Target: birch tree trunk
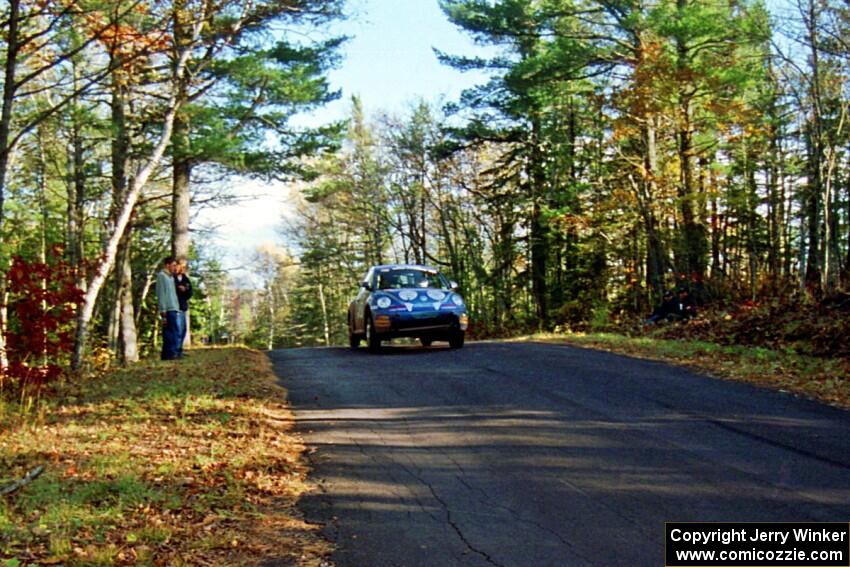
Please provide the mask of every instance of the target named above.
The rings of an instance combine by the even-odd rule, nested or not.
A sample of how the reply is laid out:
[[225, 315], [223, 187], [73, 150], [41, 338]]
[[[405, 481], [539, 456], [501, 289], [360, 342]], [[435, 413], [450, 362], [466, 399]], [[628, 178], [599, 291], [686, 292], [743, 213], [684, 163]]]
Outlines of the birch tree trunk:
[[329, 327], [328, 315], [326, 306], [325, 297], [324, 291], [322, 283], [319, 283], [318, 290], [323, 319], [324, 333], [324, 337], [326, 346], [330, 346]]
[[274, 336], [275, 318], [275, 289], [273, 285], [269, 285], [268, 288], [269, 322], [269, 332], [267, 345], [269, 352], [273, 349], [275, 334]]

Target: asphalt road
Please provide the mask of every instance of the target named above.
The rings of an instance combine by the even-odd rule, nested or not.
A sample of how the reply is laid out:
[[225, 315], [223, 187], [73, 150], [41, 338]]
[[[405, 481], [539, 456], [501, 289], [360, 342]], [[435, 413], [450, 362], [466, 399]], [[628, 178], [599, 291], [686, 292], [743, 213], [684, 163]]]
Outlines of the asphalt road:
[[276, 351], [270, 355], [293, 404], [298, 428], [310, 448], [317, 490], [301, 502], [308, 519], [325, 525], [325, 533], [338, 547], [333, 559], [339, 567], [558, 566], [663, 566], [664, 521], [850, 521], [850, 413], [784, 394], [701, 376], [662, 364], [562, 346], [527, 343], [472, 343], [457, 352], [446, 348], [390, 347], [380, 354], [342, 349], [305, 349]]

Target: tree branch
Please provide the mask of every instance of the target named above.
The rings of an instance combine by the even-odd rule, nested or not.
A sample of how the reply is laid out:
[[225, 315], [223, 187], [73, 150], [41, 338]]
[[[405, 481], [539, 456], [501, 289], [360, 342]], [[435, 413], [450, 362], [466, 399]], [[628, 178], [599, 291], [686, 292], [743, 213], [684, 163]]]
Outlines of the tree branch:
[[5, 496], [14, 493], [30, 483], [38, 477], [45, 471], [45, 467], [42, 465], [31, 470], [26, 476], [19, 480], [15, 481], [0, 489], [0, 496]]

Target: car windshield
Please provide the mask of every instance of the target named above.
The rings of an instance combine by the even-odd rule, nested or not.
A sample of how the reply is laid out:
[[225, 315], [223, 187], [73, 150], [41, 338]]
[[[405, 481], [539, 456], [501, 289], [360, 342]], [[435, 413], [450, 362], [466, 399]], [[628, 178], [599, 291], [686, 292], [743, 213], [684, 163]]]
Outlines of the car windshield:
[[441, 274], [437, 272], [411, 268], [386, 268], [378, 272], [377, 279], [377, 289], [418, 288], [448, 288], [447, 283]]

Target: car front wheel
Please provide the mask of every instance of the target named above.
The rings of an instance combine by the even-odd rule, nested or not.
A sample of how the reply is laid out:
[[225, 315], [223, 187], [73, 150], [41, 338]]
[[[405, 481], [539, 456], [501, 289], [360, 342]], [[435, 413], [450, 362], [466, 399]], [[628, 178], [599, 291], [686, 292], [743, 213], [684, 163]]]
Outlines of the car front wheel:
[[361, 338], [357, 333], [354, 332], [353, 320], [352, 322], [351, 317], [349, 317], [349, 344], [351, 349], [356, 349], [360, 346]]
[[452, 349], [459, 349], [464, 345], [465, 335], [464, 331], [455, 331], [450, 335], [449, 340], [449, 344]]
[[377, 335], [372, 318], [371, 313], [367, 313], [365, 322], [366, 338], [366, 342], [370, 351], [378, 351], [381, 346], [381, 341]]

